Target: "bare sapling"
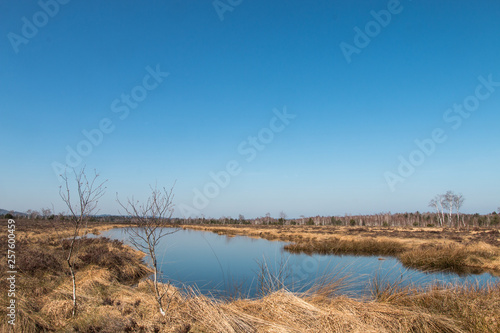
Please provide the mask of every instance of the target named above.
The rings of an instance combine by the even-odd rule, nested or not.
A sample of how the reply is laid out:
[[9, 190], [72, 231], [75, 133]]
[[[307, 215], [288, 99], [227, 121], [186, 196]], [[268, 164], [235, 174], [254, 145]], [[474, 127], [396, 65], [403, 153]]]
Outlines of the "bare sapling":
[[129, 228], [128, 231], [131, 244], [140, 251], [147, 253], [150, 257], [153, 270], [153, 285], [155, 297], [160, 312], [164, 317], [168, 309], [173, 298], [168, 296], [168, 291], [170, 287], [170, 283], [164, 284], [159, 282], [159, 277], [160, 271], [158, 265], [157, 254], [156, 249], [163, 237], [170, 235], [178, 231], [178, 228], [172, 229], [171, 219], [173, 212], [173, 186], [169, 191], [164, 188], [160, 189], [150, 186], [151, 194], [143, 204], [133, 198], [128, 199], [126, 204], [121, 203], [117, 197], [117, 201], [131, 219], [133, 227]]
[[[95, 213], [100, 199], [105, 193], [106, 187], [103, 187], [107, 180], [100, 182], [98, 180], [99, 176], [95, 170], [92, 178], [87, 177], [84, 166], [80, 171], [73, 170], [74, 179], [69, 178], [66, 172], [61, 176], [64, 182], [64, 186], [60, 186], [59, 193], [62, 199], [68, 208], [70, 217], [69, 221], [72, 225], [71, 229], [72, 233], [66, 261], [69, 268], [72, 281], [72, 297], [73, 303], [72, 316], [75, 316], [77, 308], [76, 291], [75, 262], [75, 254], [76, 250], [75, 246], [84, 222], [87, 227], [88, 217]], [[77, 188], [72, 188], [70, 183], [74, 181]]]

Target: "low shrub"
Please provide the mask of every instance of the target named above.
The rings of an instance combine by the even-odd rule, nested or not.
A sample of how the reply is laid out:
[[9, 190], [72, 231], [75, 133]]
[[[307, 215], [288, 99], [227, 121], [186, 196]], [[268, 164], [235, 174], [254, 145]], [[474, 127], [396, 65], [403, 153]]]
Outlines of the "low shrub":
[[43, 251], [39, 249], [27, 248], [22, 248], [22, 250], [18, 252], [17, 258], [17, 266], [20, 271], [27, 274], [34, 275], [38, 273], [59, 273], [62, 269], [62, 265], [61, 261], [52, 254], [46, 251]]

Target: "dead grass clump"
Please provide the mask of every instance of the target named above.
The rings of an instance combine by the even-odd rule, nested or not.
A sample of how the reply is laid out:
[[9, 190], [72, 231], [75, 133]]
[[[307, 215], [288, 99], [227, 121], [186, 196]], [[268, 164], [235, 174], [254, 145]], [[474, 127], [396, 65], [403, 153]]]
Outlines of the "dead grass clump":
[[401, 242], [383, 239], [378, 240], [369, 238], [356, 239], [352, 240], [333, 238], [333, 239], [325, 241], [289, 244], [284, 247], [287, 251], [294, 253], [304, 253], [311, 254], [315, 253], [324, 254], [342, 254], [365, 255], [396, 255], [404, 250], [404, 246]]
[[488, 260], [493, 257], [493, 253], [487, 244], [485, 246], [475, 245], [466, 246], [458, 244], [450, 244], [446, 245], [423, 245], [417, 248], [408, 250], [398, 256], [399, 260], [407, 267], [416, 268], [429, 271], [436, 270], [452, 271], [458, 273], [469, 273], [477, 271], [481, 267], [484, 260]]
[[[46, 332], [50, 327], [50, 322], [40, 312], [40, 308], [38, 302], [33, 302], [33, 298], [25, 296], [19, 288], [16, 292], [16, 311], [15, 326], [13, 327], [6, 322], [11, 318], [7, 317], [7, 312], [3, 309], [7, 309], [8, 299], [2, 297], [1, 302], [0, 313], [4, 319], [0, 325], [0, 332]], [[11, 329], [15, 328], [15, 330]]]
[[16, 317], [15, 327], [13, 329], [12, 325], [7, 323], [7, 320], [4, 320], [0, 326], [0, 332], [12, 332], [33, 333], [46, 332], [50, 331], [49, 328], [42, 325], [31, 317], [20, 314], [19, 313]]
[[257, 330], [250, 319], [253, 318], [246, 318], [237, 311], [235, 307], [232, 308], [223, 302], [207, 298], [207, 297], [200, 294], [197, 291], [191, 290], [186, 303], [185, 304], [187, 313], [196, 323], [196, 327], [200, 328], [203, 332], [218, 332], [223, 333], [246, 332], [257, 332]]
[[77, 257], [85, 264], [89, 265], [94, 264], [102, 267], [115, 268], [123, 263], [123, 257], [117, 255], [109, 250], [108, 244], [101, 244], [93, 244], [87, 247], [84, 252]]
[[112, 272], [118, 281], [126, 283], [132, 282], [147, 275], [150, 271], [139, 259], [133, 252], [124, 248], [122, 243], [118, 241], [112, 241], [106, 238], [96, 238], [92, 239], [84, 239], [81, 243], [83, 248], [78, 257], [79, 261], [78, 266], [95, 265], [105, 268]]
[[492, 259], [500, 254], [497, 247], [491, 245], [481, 241], [472, 243], [466, 245], [466, 249], [469, 254], [469, 259], [471, 263], [475, 263], [479, 262], [483, 259]]
[[455, 333], [464, 332], [454, 321], [441, 315], [432, 314], [422, 309], [411, 308], [384, 303], [372, 302], [364, 302], [340, 296], [327, 300], [319, 301], [314, 298], [305, 298], [285, 290], [281, 290], [260, 299], [252, 300], [240, 300], [228, 303], [211, 300], [205, 297], [197, 295], [189, 300], [189, 312], [194, 320], [197, 328], [204, 332], [307, 332], [398, 332]]
[[308, 327], [313, 327], [319, 325], [318, 318], [325, 314], [325, 310], [320, 306], [300, 297], [298, 294], [294, 294], [283, 289], [254, 302], [259, 307], [249, 308], [247, 310], [254, 310], [249, 313], [258, 318], [262, 319], [265, 326], [279, 328], [294, 332], [307, 331]]
[[86, 270], [81, 272], [77, 272], [77, 288], [81, 289], [82, 295], [89, 296], [99, 296], [99, 297], [108, 295], [107, 291], [112, 282], [116, 280], [115, 275], [110, 270], [96, 267], [91, 267]]
[[57, 327], [63, 326], [71, 317], [73, 305], [70, 299], [65, 300], [61, 299], [51, 299], [46, 302], [40, 311], [41, 314], [53, 325]]
[[89, 311], [81, 314], [71, 321], [70, 326], [75, 332], [100, 332], [104, 333], [127, 332], [136, 331], [137, 323], [129, 316], [123, 316], [116, 310], [110, 307], [101, 307], [93, 311]]
[[466, 284], [458, 286], [440, 286], [436, 285], [431, 287], [427, 290], [414, 289], [412, 293], [399, 297], [392, 298], [390, 303], [399, 306], [403, 306], [415, 309], [423, 309], [432, 314], [437, 314], [448, 317], [453, 320], [467, 332], [500, 332], [500, 283], [484, 287], [480, 287], [475, 284]]
[[411, 285], [402, 283], [404, 282], [402, 278], [395, 280], [387, 279], [386, 276], [381, 277], [375, 274], [370, 286], [371, 295], [374, 300], [379, 303], [389, 303], [393, 300], [403, 297], [412, 293], [413, 289]]
[[448, 333], [457, 332], [463, 332], [458, 325], [451, 320], [441, 315], [432, 315], [420, 309], [419, 310], [377, 302], [361, 302], [348, 298], [340, 297], [333, 301], [328, 308], [328, 314], [320, 319], [325, 332], [423, 332], [427, 333], [436, 332]]

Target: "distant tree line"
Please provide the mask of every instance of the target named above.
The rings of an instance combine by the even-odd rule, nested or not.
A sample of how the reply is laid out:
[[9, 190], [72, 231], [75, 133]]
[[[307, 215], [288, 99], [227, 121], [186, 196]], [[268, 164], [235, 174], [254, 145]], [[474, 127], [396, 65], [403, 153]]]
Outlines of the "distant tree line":
[[[450, 190], [445, 193], [437, 195], [429, 201], [429, 206], [433, 208], [435, 212], [396, 213], [384, 212], [378, 214], [364, 215], [324, 216], [313, 216], [307, 217], [302, 215], [298, 218], [287, 218], [287, 214], [283, 211], [279, 213], [279, 217], [273, 217], [268, 213], [261, 217], [247, 219], [240, 213], [237, 219], [226, 215], [219, 218], [213, 218], [202, 216], [198, 218], [169, 218], [170, 223], [175, 224], [229, 224], [252, 225], [283, 225], [342, 226], [367, 226], [390, 227], [402, 226], [427, 227], [500, 227], [500, 207], [495, 211], [487, 215], [473, 214], [461, 214], [460, 210], [465, 199], [461, 194], [456, 194]], [[61, 213], [54, 215], [54, 209], [43, 208], [39, 211], [29, 210], [19, 217], [40, 220], [53, 220], [66, 221], [71, 217]], [[131, 218], [117, 215], [88, 216], [88, 222], [105, 223], [132, 223]], [[17, 217], [12, 210], [9, 214], [0, 217], [9, 218]]]
[[[353, 226], [402, 227], [410, 226], [417, 227], [437, 227], [441, 226], [448, 227], [500, 227], [500, 214], [494, 212], [485, 215], [477, 214], [460, 214], [460, 224], [457, 225], [454, 214], [450, 224], [448, 220], [448, 215], [445, 214], [445, 223], [443, 223], [443, 217], [442, 213], [426, 212], [421, 213], [417, 211], [413, 213], [383, 213], [368, 215], [351, 215], [347, 214], [343, 216], [317, 216], [293, 218], [286, 219], [282, 217], [274, 218], [270, 216], [266, 216], [248, 219], [241, 216], [234, 218], [228, 216], [224, 216], [219, 218], [170, 218], [171, 224], [215, 224], [219, 225], [224, 224], [249, 225], [288, 225], [337, 226]], [[88, 216], [88, 223], [133, 223], [129, 217], [115, 215], [105, 216]], [[59, 214], [52, 217], [37, 216], [35, 220], [69, 221], [69, 216]], [[4, 215], [0, 215], [0, 218], [17, 218], [15, 217], [27, 218], [25, 215], [21, 216], [16, 216], [9, 213]]]
[[331, 216], [315, 216], [286, 219], [280, 218], [274, 218], [267, 215], [263, 217], [248, 219], [235, 219], [230, 217], [212, 218], [199, 218], [177, 219], [177, 223], [190, 224], [229, 224], [252, 225], [301, 225], [324, 226], [349, 226], [353, 227], [360, 226], [393, 227], [436, 227], [440, 226], [455, 227], [500, 227], [500, 215], [495, 212], [486, 215], [474, 214], [460, 214], [460, 224], [443, 224], [441, 213], [426, 212], [424, 213], [417, 212], [413, 213], [398, 213], [392, 214], [388, 212], [370, 215], [357, 215]]

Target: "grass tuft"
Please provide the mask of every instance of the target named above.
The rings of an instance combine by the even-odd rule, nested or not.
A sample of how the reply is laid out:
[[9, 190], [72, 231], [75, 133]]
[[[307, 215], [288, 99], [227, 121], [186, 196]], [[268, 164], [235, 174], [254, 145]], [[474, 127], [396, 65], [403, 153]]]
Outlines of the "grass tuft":
[[404, 250], [404, 245], [397, 241], [383, 239], [379, 240], [368, 238], [353, 240], [341, 239], [337, 238], [333, 238], [326, 241], [318, 242], [305, 242], [289, 244], [284, 246], [284, 249], [292, 253], [302, 253], [311, 254], [315, 253], [324, 254], [342, 254], [365, 255], [396, 255]]
[[472, 244], [467, 246], [459, 244], [452, 244], [442, 245], [423, 245], [417, 248], [406, 251], [398, 256], [398, 259], [407, 267], [420, 269], [430, 271], [449, 271], [461, 274], [470, 273], [477, 273], [481, 272], [481, 265], [482, 261], [493, 259], [494, 255], [487, 247], [480, 244]]

